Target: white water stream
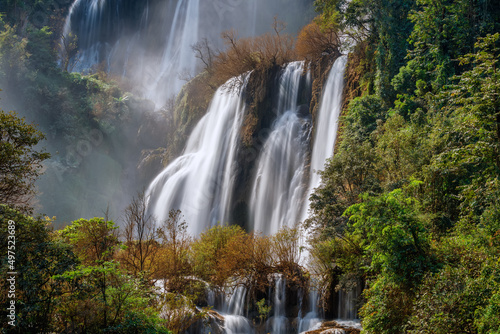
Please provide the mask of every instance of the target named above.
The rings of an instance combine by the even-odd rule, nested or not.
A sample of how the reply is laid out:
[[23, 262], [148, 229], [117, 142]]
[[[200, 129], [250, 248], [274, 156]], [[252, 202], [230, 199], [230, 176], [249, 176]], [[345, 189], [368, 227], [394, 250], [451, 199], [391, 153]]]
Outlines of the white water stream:
[[298, 116], [297, 103], [301, 78], [304, 71], [302, 62], [295, 62], [289, 64], [285, 69], [280, 79], [279, 86], [278, 113], [270, 134], [264, 145], [259, 158], [257, 171], [252, 189], [250, 204], [251, 225], [255, 231], [260, 231], [267, 235], [274, 234], [284, 227], [293, 227], [299, 220], [303, 200], [305, 167], [308, 145], [310, 125], [308, 121]]
[[[202, 118], [193, 131], [188, 140], [184, 153], [176, 159], [160, 174], [152, 182], [146, 192], [147, 197], [151, 199], [149, 205], [158, 221], [166, 220], [171, 209], [180, 209], [188, 223], [188, 232], [195, 237], [218, 222], [226, 223], [234, 182], [234, 169], [235, 157], [245, 106], [242, 97], [244, 84], [238, 93], [228, 91], [222, 87], [217, 90], [206, 115]], [[242, 80], [246, 82], [248, 75]]]

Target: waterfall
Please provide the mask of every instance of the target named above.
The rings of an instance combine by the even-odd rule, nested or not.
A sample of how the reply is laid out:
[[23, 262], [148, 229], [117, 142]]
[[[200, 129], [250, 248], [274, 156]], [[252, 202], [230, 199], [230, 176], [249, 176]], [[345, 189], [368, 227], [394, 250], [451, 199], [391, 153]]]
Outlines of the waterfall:
[[178, 92], [185, 82], [180, 79], [179, 75], [190, 77], [195, 74], [196, 59], [192, 50], [192, 46], [198, 41], [199, 13], [199, 0], [182, 0], [177, 3], [174, 17], [166, 43], [166, 47], [163, 53], [161, 61], [159, 74], [153, 86], [156, 90], [153, 94], [149, 94], [148, 98], [153, 99], [163, 91]]
[[188, 140], [184, 153], [170, 164], [165, 170], [156, 177], [147, 190], [147, 195], [150, 199], [149, 205], [159, 222], [167, 219], [170, 209], [180, 209], [188, 223], [188, 232], [192, 235], [197, 235], [218, 222], [227, 222], [235, 176], [235, 158], [245, 107], [242, 97], [249, 74], [243, 78], [244, 85], [236, 92], [228, 91], [225, 86], [231, 87], [233, 79], [217, 90], [206, 115], [202, 118], [193, 131]]
[[[323, 90], [319, 108], [315, 125], [315, 133], [310, 166], [309, 183], [307, 193], [307, 205], [304, 204], [301, 215], [301, 220], [306, 220], [310, 203], [309, 199], [315, 188], [319, 186], [321, 182], [320, 176], [316, 171], [323, 170], [326, 160], [333, 155], [334, 148], [337, 135], [338, 123], [342, 105], [342, 96], [344, 85], [344, 75], [347, 58], [346, 56], [341, 56], [335, 62], [331, 69], [326, 83]], [[312, 287], [309, 296], [310, 306], [310, 310], [304, 318], [300, 319], [299, 328], [299, 333], [309, 330], [321, 322], [317, 306], [318, 292]], [[344, 299], [339, 298], [339, 302]]]
[[301, 78], [304, 64], [300, 62], [293, 62], [287, 66], [279, 81], [279, 93], [277, 113], [277, 119], [274, 123], [270, 134], [264, 145], [257, 164], [257, 171], [253, 184], [250, 205], [250, 212], [253, 229], [269, 235], [276, 233], [280, 228], [287, 226], [294, 226], [298, 221], [304, 193], [303, 180], [305, 173], [305, 164], [307, 153], [310, 123], [298, 116], [297, 103]]
[[309, 295], [309, 311], [304, 318], [300, 318], [299, 323], [299, 333], [306, 332], [304, 331], [310, 330], [316, 326], [321, 323], [321, 319], [320, 319], [317, 305], [318, 301], [318, 293], [316, 289], [312, 288]]
[[197, 63], [192, 47], [198, 40], [200, 9], [199, 0], [179, 0], [173, 3], [169, 2], [150, 8], [149, 1], [136, 2], [128, 0], [123, 1], [115, 0], [75, 0], [70, 9], [63, 30], [63, 40], [68, 39], [71, 32], [78, 35], [79, 54], [73, 60], [76, 65], [73, 70], [85, 72], [97, 65], [104, 63], [106, 71], [126, 76], [134, 82], [136, 92], [162, 106], [167, 99], [175, 95], [186, 81], [182, 79], [195, 76]]
[[[318, 170], [323, 170], [326, 160], [332, 156], [337, 135], [338, 123], [342, 105], [342, 94], [344, 86], [344, 75], [347, 58], [346, 56], [341, 56], [335, 62], [330, 72], [322, 94], [320, 106], [315, 124], [315, 131], [310, 170], [310, 176], [307, 197], [308, 200], [315, 188], [319, 186], [321, 181]], [[309, 207], [309, 201], [302, 213], [302, 220], [307, 219], [307, 211]]]
[[356, 319], [357, 315], [356, 307], [355, 303], [356, 295], [355, 290], [345, 291], [339, 290], [338, 295], [338, 318], [344, 320], [352, 320]]
[[268, 320], [267, 325], [267, 331], [274, 334], [284, 334], [288, 333], [288, 320], [286, 316], [286, 280], [281, 273], [275, 276], [275, 286], [273, 300], [273, 316]]
[[252, 325], [248, 319], [244, 315], [246, 297], [247, 289], [243, 286], [239, 286], [236, 290], [231, 296], [228, 304], [224, 305], [224, 329], [227, 334], [248, 333], [253, 333]]
[[[62, 42], [69, 41], [70, 33], [77, 36], [78, 54], [72, 56], [70, 71], [87, 72], [96, 67], [127, 79], [134, 84], [133, 93], [152, 100], [158, 107], [162, 107], [168, 99], [177, 95], [186, 80], [197, 74], [200, 65], [191, 47], [206, 37], [215, 50], [225, 48], [219, 34], [230, 29], [235, 29], [240, 37], [254, 36], [271, 30], [275, 10], [282, 6], [281, 0], [223, 0], [211, 1], [189, 0], [173, 0], [169, 1], [157, 0], [74, 0], [64, 23]], [[310, 6], [306, 0], [301, 0], [297, 5], [297, 11]], [[311, 17], [304, 17], [296, 21], [296, 30]], [[60, 53], [61, 65], [67, 56], [63, 47]]]

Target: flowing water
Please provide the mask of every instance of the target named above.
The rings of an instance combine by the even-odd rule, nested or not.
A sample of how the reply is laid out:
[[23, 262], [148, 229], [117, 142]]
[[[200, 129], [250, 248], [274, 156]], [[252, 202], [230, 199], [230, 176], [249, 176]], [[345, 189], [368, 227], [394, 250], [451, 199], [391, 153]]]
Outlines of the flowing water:
[[[337, 135], [338, 123], [342, 105], [342, 94], [344, 86], [344, 75], [347, 58], [346, 56], [341, 56], [335, 62], [331, 69], [326, 83], [323, 90], [315, 127], [315, 133], [312, 152], [309, 179], [309, 183], [307, 193], [307, 203], [303, 208], [301, 216], [303, 220], [307, 218], [308, 211], [310, 203], [309, 198], [316, 187], [320, 186], [321, 180], [318, 170], [324, 170], [324, 165], [327, 159], [333, 155]], [[316, 290], [312, 289], [309, 296], [310, 304], [310, 312], [300, 321], [299, 332], [302, 332], [315, 326], [320, 322], [320, 316], [318, 312], [317, 304], [318, 296]], [[346, 319], [354, 319], [356, 316], [352, 295], [350, 299], [346, 299], [343, 294], [339, 291], [339, 303], [351, 301], [347, 304], [339, 305], [339, 318]]]
[[301, 333], [307, 330], [309, 330], [321, 323], [321, 319], [319, 315], [318, 306], [318, 291], [312, 288], [309, 295], [309, 311], [304, 318], [300, 318], [299, 323], [299, 328], [298, 332]]
[[79, 53], [73, 59], [73, 70], [86, 71], [99, 65], [103, 70], [128, 77], [134, 84], [134, 90], [141, 95], [154, 101], [158, 106], [162, 106], [168, 98], [177, 93], [185, 82], [183, 78], [193, 77], [196, 72], [196, 60], [192, 47], [198, 40], [200, 9], [199, 0], [180, 0], [176, 2], [167, 2], [163, 5], [150, 7], [150, 1], [136, 2], [128, 0], [76, 0], [71, 7], [64, 26], [63, 39], [70, 41], [70, 32], [78, 36]]
[[[323, 170], [326, 160], [333, 155], [334, 148], [337, 135], [338, 123], [342, 105], [342, 94], [344, 86], [344, 77], [345, 67], [347, 60], [347, 56], [341, 56], [335, 62], [330, 72], [326, 83], [323, 90], [315, 127], [315, 133], [313, 145], [307, 199], [312, 193], [321, 183], [321, 179], [317, 171]], [[302, 215], [302, 219], [307, 218], [308, 203], [304, 208]]]
[[[304, 211], [302, 207], [305, 192], [319, 185], [319, 179], [314, 171], [323, 168], [324, 162], [333, 152], [342, 94], [345, 57], [341, 57], [335, 62], [325, 86], [318, 115], [316, 132], [313, 147], [309, 188], [304, 186], [307, 170], [305, 166], [310, 137], [310, 120], [299, 115], [298, 102], [304, 64], [300, 62], [291, 63], [283, 69], [279, 79], [279, 94], [276, 105], [276, 117], [269, 135], [262, 148], [256, 164], [256, 174], [253, 182], [250, 203], [251, 227], [268, 235], [277, 232], [281, 227], [291, 226], [299, 220]], [[237, 94], [220, 89], [216, 93], [206, 115], [195, 128], [189, 139], [184, 153], [170, 164], [152, 183], [147, 192], [151, 199], [150, 206], [160, 221], [166, 218], [170, 209], [180, 209], [189, 223], [189, 232], [194, 236], [220, 221], [228, 220], [235, 184], [235, 163], [239, 142], [239, 136], [245, 110], [243, 99], [244, 85]], [[254, 330], [244, 314], [246, 295], [247, 291], [243, 288], [238, 288], [229, 301], [220, 308], [225, 317], [224, 329], [228, 333], [249, 333]], [[267, 330], [273, 333], [288, 333], [290, 328], [285, 312], [286, 302], [286, 281], [280, 274], [274, 278], [275, 286], [272, 293], [273, 311], [271, 318], [267, 322]], [[309, 297], [309, 309], [305, 317], [299, 319], [298, 331], [302, 332], [315, 326], [321, 321], [317, 304], [318, 296], [316, 291], [312, 290]], [[340, 295], [340, 301], [344, 304], [340, 316], [345, 319], [354, 319], [352, 302]]]
[[[184, 80], [196, 74], [198, 65], [191, 46], [210, 34], [217, 35], [229, 25], [241, 24], [243, 35], [254, 35], [261, 27], [260, 13], [264, 13], [268, 3], [281, 3], [276, 0], [224, 1], [203, 2], [199, 0], [145, 1], [119, 0], [74, 0], [64, 26], [64, 38], [70, 40], [70, 32], [78, 35], [79, 54], [73, 57], [73, 70], [86, 71], [99, 64], [105, 70], [133, 80], [135, 92], [154, 101], [159, 107], [180, 90]], [[269, 134], [259, 151], [248, 196], [249, 210], [249, 228], [269, 235], [286, 226], [291, 227], [306, 217], [309, 204], [307, 199], [320, 183], [320, 178], [316, 171], [323, 169], [325, 160], [333, 154], [342, 99], [343, 79], [346, 57], [339, 57], [332, 68], [324, 88], [317, 116], [312, 147], [310, 169], [306, 165], [311, 142], [311, 118], [300, 111], [299, 101], [304, 79], [304, 62], [294, 62], [287, 65], [280, 74], [275, 109], [267, 111], [276, 113]], [[244, 93], [249, 74], [243, 77], [244, 84], [236, 93], [219, 88], [215, 94], [207, 112], [190, 135], [183, 154], [171, 163], [156, 177], [147, 190], [149, 208], [159, 221], [166, 219], [171, 209], [180, 209], [188, 223], [188, 231], [193, 237], [219, 222], [229, 222], [236, 188], [236, 163], [245, 111]], [[225, 318], [224, 328], [227, 333], [252, 333], [253, 329], [245, 313], [247, 290], [240, 286], [221, 308]], [[272, 315], [265, 326], [273, 333], [290, 333], [290, 325], [286, 315], [286, 280], [280, 275], [275, 275], [271, 298], [273, 306]], [[305, 317], [299, 319], [298, 331], [307, 330], [319, 322], [318, 295], [313, 290], [309, 297], [310, 306]], [[355, 319], [353, 295], [339, 295], [339, 316], [345, 319]], [[205, 14], [208, 5], [219, 19]], [[239, 11], [245, 15], [235, 15]]]
[[267, 325], [267, 330], [274, 334], [285, 334], [289, 332], [288, 329], [289, 326], [285, 311], [286, 309], [286, 280], [281, 274], [275, 276], [275, 286], [273, 300], [273, 310], [274, 308], [273, 316], [268, 320]]
[[[78, 55], [71, 54], [70, 71], [88, 72], [99, 69], [127, 79], [133, 84], [133, 93], [152, 100], [159, 108], [178, 93], [187, 80], [198, 73], [202, 64], [196, 58], [192, 47], [206, 38], [213, 50], [223, 49], [224, 45], [220, 36], [222, 32], [233, 29], [237, 32], [238, 37], [254, 36], [271, 30], [274, 16], [280, 13], [280, 19], [284, 19], [283, 14], [289, 15], [294, 18], [294, 29], [298, 29], [309, 20], [303, 13], [303, 8], [310, 8], [309, 0], [298, 0], [294, 7], [283, 12], [282, 0], [213, 0], [208, 1], [192, 0], [74, 0], [71, 6], [64, 25], [62, 43], [71, 41], [70, 34], [77, 37]], [[61, 52], [61, 64], [65, 63], [66, 53], [62, 47]]]
[[307, 154], [310, 124], [308, 120], [298, 116], [297, 104], [301, 79], [304, 71], [302, 62], [289, 63], [280, 79], [277, 117], [270, 134], [264, 145], [257, 164], [258, 168], [253, 185], [250, 203], [250, 212], [253, 230], [262, 232], [267, 235], [272, 235], [285, 226], [292, 227], [299, 221], [304, 192], [304, 177], [306, 170], [305, 165]]
[[[188, 223], [188, 232], [193, 236], [197, 235], [218, 222], [227, 222], [228, 211], [234, 186], [235, 158], [245, 107], [242, 97], [248, 74], [243, 79], [244, 84], [238, 92], [228, 91], [222, 87], [217, 90], [206, 115], [202, 118], [193, 131], [188, 140], [184, 153], [170, 164], [166, 169], [153, 180], [146, 193], [150, 200], [148, 204], [158, 221], [166, 220], [171, 209], [180, 209]], [[228, 86], [233, 85], [228, 81]]]
[[246, 299], [247, 289], [243, 286], [239, 286], [236, 290], [231, 296], [228, 303], [223, 306], [224, 324], [224, 328], [227, 334], [248, 333], [253, 333], [253, 329], [251, 324], [249, 320], [244, 316]]

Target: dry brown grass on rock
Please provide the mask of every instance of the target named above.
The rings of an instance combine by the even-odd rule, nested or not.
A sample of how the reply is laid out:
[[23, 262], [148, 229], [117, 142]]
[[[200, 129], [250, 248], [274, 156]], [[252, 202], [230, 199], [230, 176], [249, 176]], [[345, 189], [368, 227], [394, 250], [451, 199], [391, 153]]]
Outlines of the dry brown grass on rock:
[[337, 29], [333, 28], [321, 28], [316, 19], [304, 27], [299, 34], [297, 40], [296, 49], [297, 56], [301, 59], [312, 61], [319, 59], [324, 53], [330, 54], [337, 53], [340, 45], [340, 41]]
[[238, 76], [249, 71], [261, 70], [263, 71], [274, 66], [280, 66], [296, 59], [294, 47], [294, 38], [288, 34], [282, 34], [285, 24], [276, 20], [273, 25], [274, 33], [268, 33], [260, 36], [248, 38], [238, 38], [236, 31], [232, 30], [224, 32], [222, 37], [227, 50], [218, 53], [213, 57], [212, 68], [213, 74], [222, 81], [226, 81], [230, 78]]

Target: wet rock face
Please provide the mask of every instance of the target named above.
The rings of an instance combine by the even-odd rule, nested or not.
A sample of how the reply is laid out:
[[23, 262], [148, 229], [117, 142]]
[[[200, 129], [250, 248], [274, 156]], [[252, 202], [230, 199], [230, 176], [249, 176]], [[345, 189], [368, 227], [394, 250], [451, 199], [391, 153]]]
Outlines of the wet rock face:
[[209, 334], [207, 333], [214, 334], [225, 334], [224, 327], [224, 321], [225, 321], [224, 317], [215, 311], [209, 309], [208, 316], [206, 320], [200, 320], [195, 323], [188, 329], [187, 333], [190, 334]]

